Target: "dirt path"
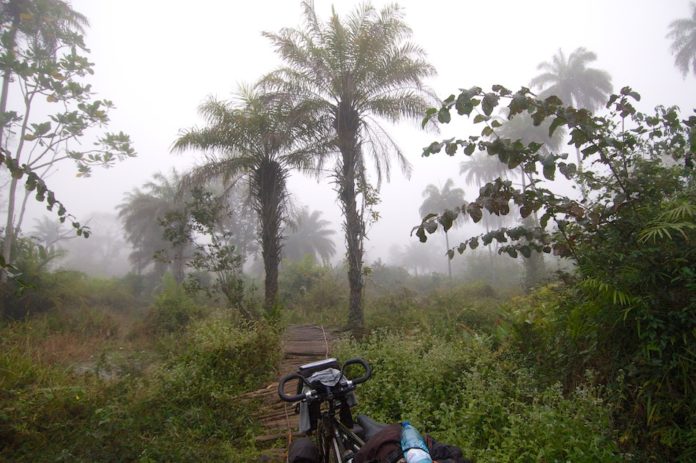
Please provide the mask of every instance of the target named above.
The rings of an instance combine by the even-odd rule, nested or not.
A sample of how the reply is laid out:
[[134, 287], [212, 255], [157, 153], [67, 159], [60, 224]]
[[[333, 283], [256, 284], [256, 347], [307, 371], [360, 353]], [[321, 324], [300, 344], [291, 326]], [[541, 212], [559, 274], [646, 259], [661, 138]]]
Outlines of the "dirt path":
[[[261, 389], [244, 395], [248, 398], [254, 399], [260, 404], [255, 417], [261, 424], [263, 428], [256, 439], [260, 446], [276, 446], [265, 453], [265, 458], [260, 461], [275, 462], [283, 462], [285, 457], [285, 446], [287, 442], [289, 430], [296, 434], [298, 427], [298, 418], [292, 406], [280, 401], [277, 392], [278, 383], [274, 382]], [[319, 326], [313, 325], [291, 325], [286, 330], [282, 340], [283, 355], [279, 369], [278, 377], [295, 371], [299, 365], [326, 358], [328, 357], [333, 334]]]

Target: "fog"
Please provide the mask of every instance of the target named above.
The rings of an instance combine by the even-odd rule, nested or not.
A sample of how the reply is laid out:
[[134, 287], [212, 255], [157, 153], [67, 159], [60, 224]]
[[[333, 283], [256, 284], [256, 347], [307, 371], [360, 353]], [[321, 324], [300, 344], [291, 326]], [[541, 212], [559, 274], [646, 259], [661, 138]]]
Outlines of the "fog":
[[[91, 21], [85, 37], [96, 72], [91, 81], [99, 97], [108, 98], [116, 104], [109, 129], [129, 133], [138, 155], [107, 170], [96, 168], [90, 178], [75, 178], [76, 169], [66, 162], [47, 181], [71, 213], [83, 221], [96, 212], [113, 212], [126, 193], [143, 184], [157, 172], [188, 169], [201, 159], [193, 152], [170, 154], [172, 143], [180, 130], [201, 123], [196, 110], [208, 95], [228, 99], [240, 83], [250, 83], [282, 63], [261, 31], [277, 31], [283, 27], [299, 27], [302, 22], [301, 2], [284, 0], [247, 2], [197, 1], [74, 0], [71, 5]], [[643, 0], [566, 2], [554, 1], [437, 1], [401, 0], [406, 22], [413, 28], [413, 41], [422, 46], [439, 74], [427, 82], [441, 99], [463, 87], [502, 84], [513, 90], [527, 84], [538, 73], [537, 64], [550, 59], [560, 48], [567, 54], [583, 46], [599, 56], [591, 66], [610, 72], [615, 91], [628, 84], [643, 95], [638, 108], [647, 110], [658, 104], [680, 106], [685, 113], [696, 105], [693, 74], [684, 79], [674, 65], [666, 33], [670, 21], [690, 14], [687, 0]], [[421, 158], [422, 148], [438, 138], [456, 134], [462, 136], [475, 133], [465, 119], [457, 118], [441, 134], [423, 132], [417, 120], [391, 127], [391, 133], [414, 167], [409, 180], [394, 167], [391, 182], [381, 185], [380, 220], [368, 230], [367, 261], [390, 258], [390, 249], [417, 239], [410, 236], [411, 228], [419, 222], [418, 208], [422, 202], [422, 193], [428, 183], [441, 187], [449, 177], [465, 191], [468, 201], [477, 197], [477, 187], [466, 186], [458, 170], [464, 155]], [[318, 180], [293, 173], [289, 186], [296, 204], [323, 211], [323, 218], [332, 221], [339, 259], [344, 253], [341, 213], [329, 178]], [[328, 18], [333, 4], [341, 16], [353, 9], [358, 2], [317, 0], [315, 4], [322, 18]], [[33, 204], [25, 228], [44, 213], [41, 204]], [[482, 228], [468, 225], [454, 233], [462, 237]], [[388, 2], [374, 1], [376, 7]]]

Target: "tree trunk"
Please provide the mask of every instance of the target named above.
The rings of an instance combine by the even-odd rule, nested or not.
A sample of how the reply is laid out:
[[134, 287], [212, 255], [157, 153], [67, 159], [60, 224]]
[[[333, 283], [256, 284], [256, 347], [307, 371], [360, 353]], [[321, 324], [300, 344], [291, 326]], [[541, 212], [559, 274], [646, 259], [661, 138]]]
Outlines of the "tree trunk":
[[24, 196], [20, 210], [19, 217], [14, 225], [15, 227], [14, 236], [19, 236], [23, 222], [24, 217], [28, 200], [30, 195], [29, 191], [25, 189]]
[[361, 337], [364, 326], [364, 319], [362, 301], [363, 277], [362, 273], [363, 255], [362, 239], [363, 231], [363, 224], [357, 208], [354, 178], [349, 177], [342, 183], [341, 200], [346, 219], [345, 231], [346, 235], [348, 266], [348, 277], [350, 290], [349, 299], [349, 305], [348, 326], [357, 337]]
[[360, 146], [358, 141], [359, 123], [359, 115], [347, 101], [340, 101], [337, 118], [335, 124], [342, 161], [339, 172], [339, 197], [345, 218], [345, 230], [348, 265], [349, 295], [349, 303], [348, 326], [356, 338], [360, 338], [363, 334], [364, 326], [363, 299], [363, 288], [364, 284], [362, 270], [364, 249], [363, 251], [364, 222], [358, 210], [356, 196], [356, 183], [360, 161]]
[[[448, 267], [448, 275], [450, 280], [452, 280], [451, 260], [447, 254], [446, 255]], [[448, 237], [448, 232], [445, 231], [446, 249], [448, 252], [450, 248]]]
[[[14, 244], [14, 209], [16, 197], [17, 179], [13, 177], [10, 184], [10, 190], [9, 194], [7, 216], [2, 255], [4, 259], [5, 264], [12, 264], [12, 258], [11, 251]], [[20, 14], [18, 2], [9, 2], [9, 12], [13, 17], [7, 41], [8, 61], [13, 61], [16, 42], [16, 36], [19, 26]], [[7, 109], [8, 94], [11, 77], [11, 66], [8, 66], [3, 74], [2, 87], [0, 94], [0, 116], [4, 116]], [[4, 133], [5, 125], [0, 123], [0, 148], [7, 157], [11, 157], [8, 151], [4, 151]], [[7, 282], [8, 275], [4, 268], [0, 268], [0, 282]]]
[[[14, 60], [16, 41], [16, 35], [18, 31], [20, 18], [20, 10], [18, 2], [11, 2], [9, 4], [8, 10], [13, 17], [8, 36], [7, 46], [8, 56], [8, 61], [10, 62]], [[11, 80], [11, 66], [8, 66], [3, 74], [2, 87], [0, 94], [0, 115], [3, 115], [7, 109], [7, 105], [9, 89], [9, 85]], [[4, 136], [4, 124], [0, 124], [0, 148], [3, 148]]]
[[181, 244], [175, 247], [172, 265], [172, 270], [173, 276], [177, 284], [182, 284], [184, 280], [185, 275], [184, 270], [184, 253], [185, 245]]
[[[14, 243], [15, 236], [14, 233], [15, 226], [14, 225], [14, 220], [16, 196], [16, 191], [18, 182], [17, 178], [12, 177], [9, 190], [7, 216], [6, 220], [5, 233], [3, 244], [3, 253], [2, 255], [6, 264], [12, 264], [12, 250]], [[0, 274], [3, 282], [7, 281], [7, 272], [3, 270]]]
[[[583, 172], [583, 162], [582, 155], [580, 149], [576, 146], [576, 153], [578, 165], [577, 166], [577, 173], [580, 177]], [[587, 188], [581, 176], [579, 183], [582, 199], [584, 202], [587, 198]]]
[[253, 174], [252, 187], [252, 192], [257, 200], [257, 209], [261, 226], [261, 244], [265, 275], [264, 284], [264, 309], [269, 315], [273, 312], [277, 304], [279, 264], [281, 259], [282, 243], [281, 229], [282, 225], [286, 191], [285, 180], [285, 175], [282, 167], [277, 161], [265, 160]]

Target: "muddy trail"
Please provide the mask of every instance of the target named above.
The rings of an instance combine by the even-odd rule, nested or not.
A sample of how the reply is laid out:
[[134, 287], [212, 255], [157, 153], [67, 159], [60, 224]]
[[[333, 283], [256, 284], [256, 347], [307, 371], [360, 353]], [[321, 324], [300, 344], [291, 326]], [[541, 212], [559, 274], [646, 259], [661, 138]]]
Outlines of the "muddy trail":
[[[255, 401], [258, 406], [255, 417], [262, 427], [256, 438], [259, 447], [268, 449], [260, 461], [269, 462], [285, 462], [287, 442], [296, 435], [298, 427], [298, 416], [294, 411], [294, 407], [281, 401], [277, 393], [278, 382], [274, 381], [261, 389], [247, 393], [244, 397]], [[283, 355], [278, 372], [278, 377], [295, 371], [299, 365], [330, 357], [330, 346], [335, 337], [336, 333], [317, 325], [291, 325], [286, 330], [282, 338]]]

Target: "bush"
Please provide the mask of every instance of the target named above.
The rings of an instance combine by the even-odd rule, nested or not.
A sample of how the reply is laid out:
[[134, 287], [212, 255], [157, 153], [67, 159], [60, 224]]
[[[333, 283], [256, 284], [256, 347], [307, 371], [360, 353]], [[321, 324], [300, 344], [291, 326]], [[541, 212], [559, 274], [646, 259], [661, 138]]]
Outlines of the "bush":
[[431, 434], [440, 441], [460, 446], [466, 455], [480, 461], [619, 461], [619, 455], [611, 434], [611, 410], [602, 399], [599, 390], [590, 386], [582, 387], [564, 394], [559, 384], [545, 386], [539, 383], [533, 370], [524, 367], [505, 349], [495, 350], [489, 337], [460, 334], [458, 342], [421, 334], [418, 339], [380, 331], [361, 343], [344, 343], [336, 350], [341, 359], [359, 355], [367, 359], [374, 367], [373, 378], [360, 388], [358, 395], [361, 402], [361, 410], [376, 419], [387, 422], [409, 419], [420, 429]]
[[105, 381], [94, 375], [73, 375], [63, 368], [47, 365], [26, 354], [20, 339], [12, 334], [21, 327], [16, 323], [4, 327], [0, 333], [0, 459], [16, 462], [52, 461], [88, 462], [153, 461], [187, 462], [192, 461], [250, 461], [253, 453], [253, 404], [239, 398], [240, 392], [259, 386], [275, 374], [274, 367], [280, 351], [278, 334], [263, 324], [240, 326], [227, 317], [219, 315], [196, 322], [179, 332], [177, 351], [165, 353], [165, 362], [147, 369], [124, 371], [112, 381]]
[[180, 331], [193, 321], [199, 319], [204, 315], [204, 311], [195, 303], [182, 286], [177, 284], [174, 279], [170, 274], [166, 274], [163, 280], [163, 287], [161, 292], [156, 297], [146, 317], [145, 324], [148, 330], [155, 333], [174, 333]]

